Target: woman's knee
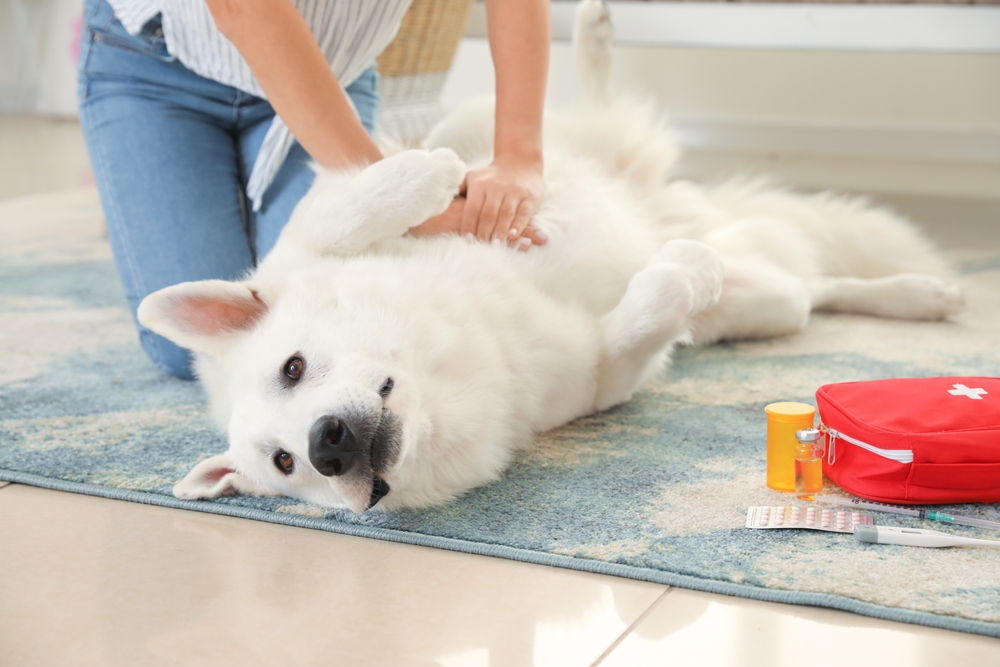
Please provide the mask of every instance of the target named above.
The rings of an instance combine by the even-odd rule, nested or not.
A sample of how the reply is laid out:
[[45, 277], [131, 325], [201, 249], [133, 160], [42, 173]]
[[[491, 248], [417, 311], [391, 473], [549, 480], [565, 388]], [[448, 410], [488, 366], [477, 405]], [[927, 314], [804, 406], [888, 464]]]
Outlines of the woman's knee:
[[192, 359], [190, 351], [181, 347], [143, 327], [139, 327], [140, 340], [143, 348], [149, 357], [159, 369], [175, 377], [186, 380], [191, 380], [195, 379], [191, 364]]

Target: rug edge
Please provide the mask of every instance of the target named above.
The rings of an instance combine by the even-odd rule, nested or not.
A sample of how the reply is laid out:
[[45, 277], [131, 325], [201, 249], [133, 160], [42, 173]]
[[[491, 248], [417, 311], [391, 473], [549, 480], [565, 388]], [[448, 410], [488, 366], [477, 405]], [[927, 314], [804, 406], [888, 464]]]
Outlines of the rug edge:
[[389, 529], [341, 523], [335, 521], [203, 501], [182, 500], [165, 495], [56, 479], [29, 473], [0, 469], [0, 480], [42, 488], [183, 510], [196, 511], [323, 531], [345, 535], [435, 548], [618, 577], [670, 586], [767, 602], [824, 607], [884, 620], [985, 636], [1000, 638], [1000, 624], [883, 606], [839, 595], [764, 588], [606, 562], [516, 548], [502, 545], [472, 542], [457, 539]]

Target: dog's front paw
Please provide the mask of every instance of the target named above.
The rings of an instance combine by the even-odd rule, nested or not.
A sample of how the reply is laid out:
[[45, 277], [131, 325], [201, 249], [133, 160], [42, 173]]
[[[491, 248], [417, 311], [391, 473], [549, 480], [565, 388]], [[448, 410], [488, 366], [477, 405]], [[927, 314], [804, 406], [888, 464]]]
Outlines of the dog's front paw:
[[418, 223], [443, 212], [457, 195], [466, 173], [466, 166], [453, 150], [445, 148], [439, 148], [432, 151], [422, 150], [405, 151], [386, 159], [384, 168], [392, 171], [385, 175], [386, 181], [396, 188], [396, 196], [416, 209], [414, 219], [419, 218]]
[[651, 259], [650, 264], [660, 264], [680, 267], [689, 278], [693, 292], [692, 314], [702, 311], [716, 303], [721, 294], [724, 272], [724, 266], [718, 251], [703, 243], [685, 239], [676, 239], [666, 243], [660, 251]]

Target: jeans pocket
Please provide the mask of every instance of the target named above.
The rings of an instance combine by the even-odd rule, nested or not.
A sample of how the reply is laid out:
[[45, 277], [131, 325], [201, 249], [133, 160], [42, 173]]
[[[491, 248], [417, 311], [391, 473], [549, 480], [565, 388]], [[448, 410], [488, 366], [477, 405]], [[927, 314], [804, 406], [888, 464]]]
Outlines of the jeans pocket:
[[157, 83], [162, 81], [176, 65], [176, 59], [167, 52], [162, 36], [145, 34], [148, 26], [137, 36], [130, 36], [119, 23], [118, 30], [106, 30], [92, 24], [85, 28], [77, 77], [78, 104], [82, 110], [96, 95], [100, 96], [109, 92], [108, 84], [119, 84], [124, 81]]
[[136, 35], [129, 34], [117, 19], [112, 18], [100, 27], [94, 26], [89, 27], [91, 38], [95, 44], [103, 44], [107, 46], [154, 58], [163, 62], [172, 62], [176, 59], [167, 51], [163, 34], [158, 18], [151, 21]]

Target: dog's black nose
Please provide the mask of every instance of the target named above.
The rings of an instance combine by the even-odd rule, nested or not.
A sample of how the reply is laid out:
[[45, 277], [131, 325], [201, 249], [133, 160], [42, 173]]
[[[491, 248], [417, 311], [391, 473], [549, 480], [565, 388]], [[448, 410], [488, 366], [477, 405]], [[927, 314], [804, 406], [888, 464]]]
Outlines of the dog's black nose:
[[325, 416], [316, 421], [310, 432], [309, 445], [309, 459], [318, 472], [326, 476], [339, 476], [351, 469], [357, 458], [362, 452], [362, 447], [346, 421], [333, 416]]

